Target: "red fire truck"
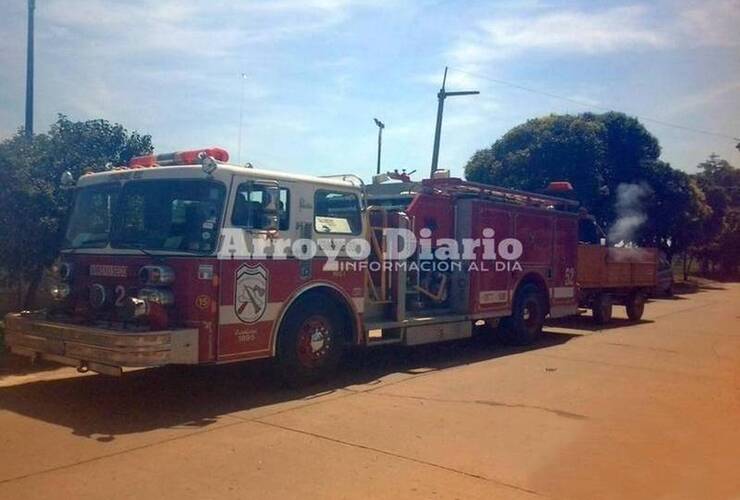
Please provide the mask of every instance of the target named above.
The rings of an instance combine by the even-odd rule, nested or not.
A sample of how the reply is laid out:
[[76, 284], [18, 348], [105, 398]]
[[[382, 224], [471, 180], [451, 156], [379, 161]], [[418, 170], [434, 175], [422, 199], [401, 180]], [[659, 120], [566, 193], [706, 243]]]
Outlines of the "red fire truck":
[[54, 283], [50, 288], [55, 306], [42, 311], [28, 311], [6, 316], [6, 342], [15, 353], [118, 376], [124, 367], [220, 363], [275, 357], [288, 377], [307, 381], [331, 371], [346, 347], [391, 344], [414, 345], [470, 337], [477, 322], [496, 326], [503, 341], [527, 345], [539, 337], [545, 319], [576, 314], [580, 305], [605, 307], [637, 296], [628, 283], [611, 294], [592, 283], [585, 294], [578, 289], [579, 219], [576, 201], [462, 181], [438, 172], [428, 180], [364, 184], [356, 175], [322, 177], [289, 174], [228, 164], [228, 153], [215, 148], [133, 159], [128, 166], [83, 176], [74, 183], [76, 194]]

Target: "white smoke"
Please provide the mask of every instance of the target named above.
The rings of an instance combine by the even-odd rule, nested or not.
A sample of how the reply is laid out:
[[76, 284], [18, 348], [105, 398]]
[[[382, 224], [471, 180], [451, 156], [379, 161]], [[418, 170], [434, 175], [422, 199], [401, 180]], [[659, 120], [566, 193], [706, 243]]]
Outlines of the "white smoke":
[[644, 209], [644, 205], [646, 200], [652, 192], [651, 188], [645, 183], [635, 184], [629, 184], [623, 183], [618, 185], [617, 190], [617, 199], [615, 207], [617, 215], [617, 219], [610, 228], [608, 236], [609, 240], [612, 244], [623, 245], [627, 245], [633, 242], [637, 231], [647, 218]]

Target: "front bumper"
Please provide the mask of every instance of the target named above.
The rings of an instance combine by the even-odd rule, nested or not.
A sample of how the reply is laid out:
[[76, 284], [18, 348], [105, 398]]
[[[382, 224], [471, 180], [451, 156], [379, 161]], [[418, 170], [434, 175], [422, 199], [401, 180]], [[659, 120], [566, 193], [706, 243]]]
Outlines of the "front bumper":
[[198, 329], [189, 329], [137, 332], [117, 331], [49, 321], [40, 316], [21, 314], [10, 314], [5, 317], [5, 342], [13, 353], [34, 358], [39, 358], [113, 375], [120, 375], [122, 367], [148, 367], [169, 364], [196, 364], [198, 360]]

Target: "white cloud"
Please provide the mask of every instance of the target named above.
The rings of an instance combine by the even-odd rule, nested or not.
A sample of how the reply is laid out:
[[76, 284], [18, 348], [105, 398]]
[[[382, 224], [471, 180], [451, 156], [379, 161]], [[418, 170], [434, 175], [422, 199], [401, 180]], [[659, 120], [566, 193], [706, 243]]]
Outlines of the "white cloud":
[[740, 46], [740, 0], [707, 0], [709, 1], [693, 2], [682, 10], [679, 15], [677, 31], [686, 43], [694, 45], [705, 45], [719, 47], [735, 47]]
[[562, 51], [591, 53], [612, 51], [635, 47], [660, 47], [666, 45], [667, 41], [662, 35], [644, 25], [643, 18], [646, 12], [643, 7], [618, 7], [595, 13], [568, 11], [552, 13], [529, 19], [511, 19], [482, 21], [481, 28], [493, 46], [506, 50], [527, 49], [550, 49]]
[[648, 50], [697, 46], [731, 47], [740, 45], [740, 0], [707, 0], [685, 4], [630, 5], [597, 10], [560, 9], [543, 7], [537, 10], [523, 9], [507, 16], [497, 16], [480, 20], [473, 28], [462, 32], [447, 53], [448, 59], [457, 66], [470, 69], [495, 60], [510, 58], [529, 51], [539, 51], [543, 53], [594, 55], [636, 50]]
[[638, 6], [612, 8], [595, 12], [568, 10], [534, 14], [528, 11], [526, 15], [480, 20], [473, 31], [463, 34], [448, 52], [448, 56], [457, 66], [474, 66], [494, 60], [510, 57], [529, 50], [569, 53], [593, 54], [643, 48], [661, 48], [670, 44], [669, 37], [645, 23], [646, 8]]
[[[274, 90], [277, 78], [285, 78], [285, 65], [293, 63], [292, 54], [281, 50], [287, 45], [312, 37], [326, 36], [363, 10], [385, 8], [396, 0], [282, 0], [239, 2], [224, 0], [132, 0], [124, 2], [113, 0], [45, 0], [36, 4], [36, 129], [43, 130], [59, 111], [77, 119], [104, 116], [136, 128], [155, 131], [166, 121], [185, 118], [185, 107], [190, 116], [229, 119], [239, 98], [239, 73], [247, 67], [255, 72], [246, 85], [245, 99], [252, 109], [258, 108], [267, 121], [291, 123], [289, 110], [281, 117], [267, 111], [264, 103]], [[8, 7], [6, 19], [0, 18], [0, 27], [7, 36], [0, 60], [5, 68], [22, 68], [0, 76], [0, 102], [11, 102], [12, 106], [0, 111], [0, 133], [11, 134], [22, 117], [22, 100], [25, 59], [25, 0], [15, 0]], [[317, 66], [329, 64], [325, 71], [337, 72], [338, 66], [350, 67], [353, 61], [340, 53], [325, 58]], [[340, 90], [347, 85], [349, 76], [332, 81]]]

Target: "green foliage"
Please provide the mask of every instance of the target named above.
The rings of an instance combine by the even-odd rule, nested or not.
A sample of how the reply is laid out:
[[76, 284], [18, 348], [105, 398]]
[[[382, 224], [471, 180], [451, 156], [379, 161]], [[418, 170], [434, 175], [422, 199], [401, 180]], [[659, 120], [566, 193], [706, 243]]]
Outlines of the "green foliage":
[[700, 191], [687, 174], [676, 170], [660, 160], [660, 147], [658, 141], [634, 118], [620, 113], [611, 112], [603, 114], [554, 115], [530, 120], [512, 129], [490, 147], [475, 153], [465, 168], [467, 179], [523, 190], [540, 191], [552, 181], [567, 180], [573, 185], [576, 197], [596, 218], [601, 225], [609, 229], [621, 215], [617, 212], [619, 185], [624, 184], [644, 186], [646, 194], [633, 209], [645, 213], [645, 222], [635, 229], [629, 240], [644, 245], [657, 245], [671, 255], [685, 247], [691, 239], [690, 228], [700, 224], [709, 212]]
[[707, 223], [701, 228], [700, 237], [691, 248], [691, 253], [699, 259], [705, 272], [710, 271], [714, 264], [718, 264], [725, 274], [735, 274], [740, 263], [740, 169], [735, 168], [728, 162], [713, 154], [706, 160], [698, 165], [699, 173], [695, 176], [696, 182], [706, 196], [706, 200], [712, 211]]
[[44, 267], [52, 263], [59, 251], [66, 216], [72, 193], [61, 188], [59, 181], [62, 173], [69, 170], [76, 179], [84, 172], [104, 170], [109, 162], [115, 165], [125, 164], [132, 156], [152, 152], [151, 137], [128, 131], [120, 125], [101, 120], [74, 122], [61, 114], [47, 133], [34, 136], [29, 142], [21, 131], [0, 143], [0, 227], [3, 233], [0, 239], [0, 271], [11, 284], [18, 284], [25, 280], [38, 281]]
[[666, 163], [658, 161], [644, 170], [640, 175], [653, 190], [652, 195], [644, 207], [647, 216], [645, 224], [638, 230], [640, 244], [661, 247], [671, 258], [675, 253], [685, 250], [699, 238], [705, 223], [712, 211], [706, 201], [704, 194], [695, 181], [687, 173], [672, 168]]

